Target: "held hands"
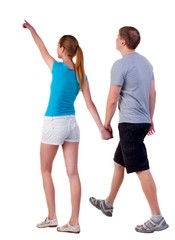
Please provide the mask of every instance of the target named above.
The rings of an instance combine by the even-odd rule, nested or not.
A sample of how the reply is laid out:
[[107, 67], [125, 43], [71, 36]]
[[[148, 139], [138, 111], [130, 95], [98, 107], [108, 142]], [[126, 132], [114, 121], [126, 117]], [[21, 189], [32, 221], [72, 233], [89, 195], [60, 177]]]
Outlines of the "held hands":
[[107, 128], [106, 129], [105, 125], [101, 131], [101, 136], [103, 140], [108, 140], [112, 138], [113, 138], [112, 128], [111, 127]]

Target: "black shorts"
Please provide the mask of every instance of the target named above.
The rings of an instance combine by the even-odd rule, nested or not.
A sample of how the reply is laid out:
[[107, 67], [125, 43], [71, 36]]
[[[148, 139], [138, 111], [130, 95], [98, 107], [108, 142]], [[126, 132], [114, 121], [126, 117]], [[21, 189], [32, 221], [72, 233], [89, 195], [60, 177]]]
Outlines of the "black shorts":
[[115, 152], [114, 157], [114, 161], [119, 164], [126, 168], [127, 173], [129, 173], [141, 171], [149, 169], [149, 161], [148, 161], [146, 148], [144, 143], [144, 139], [148, 132], [150, 128], [150, 124], [148, 123], [119, 123], [118, 127], [119, 131], [120, 141]]

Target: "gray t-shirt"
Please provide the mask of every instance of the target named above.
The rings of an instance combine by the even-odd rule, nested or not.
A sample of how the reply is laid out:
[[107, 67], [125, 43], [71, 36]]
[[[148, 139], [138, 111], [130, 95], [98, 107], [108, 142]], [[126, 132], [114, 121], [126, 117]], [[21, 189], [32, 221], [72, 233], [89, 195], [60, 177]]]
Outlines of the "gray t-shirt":
[[150, 92], [151, 82], [154, 78], [153, 68], [150, 62], [143, 56], [135, 52], [128, 54], [122, 58], [114, 62], [111, 71], [111, 85], [117, 85], [122, 86], [119, 98], [118, 106], [119, 110], [119, 122], [138, 123], [150, 123], [149, 102], [149, 96]]

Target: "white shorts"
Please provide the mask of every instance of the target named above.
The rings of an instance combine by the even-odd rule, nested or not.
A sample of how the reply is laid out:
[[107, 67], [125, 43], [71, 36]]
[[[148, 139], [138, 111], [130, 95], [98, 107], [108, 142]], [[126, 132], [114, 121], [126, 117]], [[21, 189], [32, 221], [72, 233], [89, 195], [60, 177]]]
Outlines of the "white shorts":
[[57, 145], [61, 145], [65, 142], [79, 142], [80, 140], [80, 134], [79, 127], [77, 123], [75, 115], [67, 115], [69, 116], [50, 117], [45, 116], [44, 118], [42, 132], [41, 142], [46, 144]]

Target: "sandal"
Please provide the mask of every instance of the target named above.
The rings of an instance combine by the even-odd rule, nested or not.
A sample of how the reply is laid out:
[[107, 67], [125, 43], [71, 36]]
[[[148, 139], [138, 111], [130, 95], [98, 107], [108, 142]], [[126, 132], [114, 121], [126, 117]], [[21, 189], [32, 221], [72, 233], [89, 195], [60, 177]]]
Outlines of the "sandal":
[[44, 221], [36, 225], [38, 228], [54, 227], [57, 227], [58, 223], [57, 219], [51, 220], [48, 219], [48, 216]]
[[95, 199], [97, 198], [91, 197], [89, 199], [90, 203], [98, 209], [102, 211], [102, 213], [109, 217], [112, 217], [113, 209], [112, 205], [111, 207], [106, 206], [105, 200]]
[[162, 217], [159, 222], [156, 222], [152, 220], [154, 219], [150, 219], [147, 221], [142, 225], [137, 225], [135, 229], [137, 232], [146, 233], [153, 233], [155, 231], [160, 231], [165, 229], [169, 227], [169, 226], [166, 222], [164, 218]]
[[69, 223], [67, 223], [66, 226], [58, 227], [57, 226], [57, 231], [62, 232], [73, 233], [77, 234], [80, 233], [80, 226], [79, 225], [75, 226], [73, 226]]

